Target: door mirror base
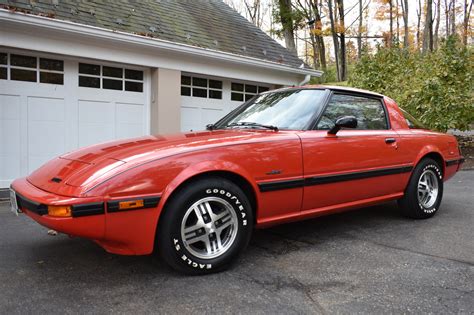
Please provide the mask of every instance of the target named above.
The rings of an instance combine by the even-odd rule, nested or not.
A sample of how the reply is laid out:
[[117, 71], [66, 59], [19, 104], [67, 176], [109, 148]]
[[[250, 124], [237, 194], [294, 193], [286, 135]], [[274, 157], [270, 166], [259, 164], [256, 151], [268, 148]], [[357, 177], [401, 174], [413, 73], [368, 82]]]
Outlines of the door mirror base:
[[328, 131], [328, 134], [333, 135], [334, 135], [342, 128], [356, 128], [357, 126], [357, 119], [353, 116], [344, 116], [337, 119], [334, 126]]

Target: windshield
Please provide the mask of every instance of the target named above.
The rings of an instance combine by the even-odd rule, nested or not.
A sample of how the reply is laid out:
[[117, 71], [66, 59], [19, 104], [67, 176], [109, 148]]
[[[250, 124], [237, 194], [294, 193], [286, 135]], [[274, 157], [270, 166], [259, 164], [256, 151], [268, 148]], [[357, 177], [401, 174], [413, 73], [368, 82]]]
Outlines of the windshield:
[[216, 125], [216, 128], [234, 127], [245, 128], [250, 128], [267, 127], [276, 127], [279, 129], [300, 130], [305, 128], [313, 117], [315, 113], [320, 111], [326, 95], [326, 90], [308, 89], [291, 89], [288, 90], [258, 95], [247, 103], [233, 111]]

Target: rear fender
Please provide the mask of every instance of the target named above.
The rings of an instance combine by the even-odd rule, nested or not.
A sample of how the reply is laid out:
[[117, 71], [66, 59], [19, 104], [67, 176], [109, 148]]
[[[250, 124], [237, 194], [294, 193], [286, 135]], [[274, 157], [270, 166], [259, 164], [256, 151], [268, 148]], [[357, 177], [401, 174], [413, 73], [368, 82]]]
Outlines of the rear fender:
[[435, 153], [441, 156], [442, 161], [441, 165], [443, 173], [444, 175], [446, 171], [445, 160], [445, 158], [442, 152], [437, 146], [433, 145], [430, 144], [423, 147], [418, 154], [415, 159], [414, 167], [419, 164], [419, 163], [426, 155]]

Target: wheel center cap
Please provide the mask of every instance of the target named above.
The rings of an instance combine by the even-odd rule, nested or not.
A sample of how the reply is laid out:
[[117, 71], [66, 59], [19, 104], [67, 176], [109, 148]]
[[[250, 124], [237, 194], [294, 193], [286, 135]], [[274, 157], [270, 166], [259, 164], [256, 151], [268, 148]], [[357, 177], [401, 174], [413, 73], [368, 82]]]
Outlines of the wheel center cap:
[[205, 229], [206, 229], [208, 233], [213, 233], [215, 232], [215, 228], [213, 223], [208, 223], [205, 225]]

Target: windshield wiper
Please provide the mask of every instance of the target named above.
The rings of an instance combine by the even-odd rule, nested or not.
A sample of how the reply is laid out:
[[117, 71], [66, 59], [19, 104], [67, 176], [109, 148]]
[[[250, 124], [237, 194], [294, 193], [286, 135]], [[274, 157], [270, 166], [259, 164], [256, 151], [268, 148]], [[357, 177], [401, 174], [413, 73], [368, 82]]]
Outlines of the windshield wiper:
[[259, 127], [269, 129], [276, 131], [280, 130], [278, 128], [278, 127], [271, 125], [266, 125], [254, 122], [236, 122], [229, 124], [225, 127], [242, 126], [255, 127]]
[[207, 126], [206, 124], [206, 129], [212, 131], [212, 130], [216, 130], [217, 128], [218, 127], [214, 124], [208, 124]]

